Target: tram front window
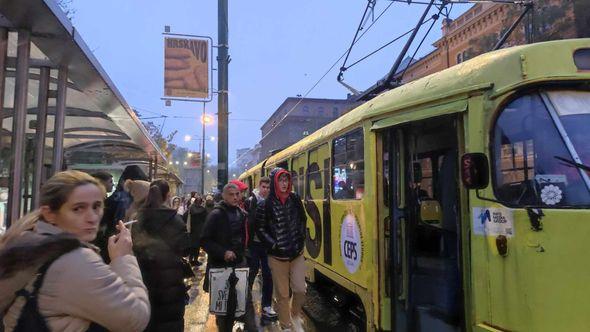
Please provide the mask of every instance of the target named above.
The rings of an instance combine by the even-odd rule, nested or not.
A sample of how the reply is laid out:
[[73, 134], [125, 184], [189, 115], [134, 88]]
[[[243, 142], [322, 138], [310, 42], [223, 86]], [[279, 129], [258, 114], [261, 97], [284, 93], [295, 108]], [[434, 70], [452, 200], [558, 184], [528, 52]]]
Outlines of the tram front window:
[[[528, 94], [511, 102], [499, 116], [494, 129], [494, 181], [496, 194], [500, 200], [511, 206], [577, 207], [590, 205], [590, 188], [580, 172], [586, 165], [590, 165], [590, 147], [587, 143], [590, 137], [590, 92], [564, 90]], [[566, 139], [571, 142], [571, 149], [567, 148]], [[574, 156], [578, 156], [580, 162], [576, 163]]]

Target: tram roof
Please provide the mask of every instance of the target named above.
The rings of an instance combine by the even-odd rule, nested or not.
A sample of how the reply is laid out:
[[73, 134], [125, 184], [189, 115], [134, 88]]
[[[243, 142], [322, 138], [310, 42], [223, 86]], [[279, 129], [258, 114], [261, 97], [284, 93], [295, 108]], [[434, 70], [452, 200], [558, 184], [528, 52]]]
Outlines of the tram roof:
[[[29, 64], [33, 67], [46, 66], [51, 68], [50, 84], [57, 82], [57, 68], [61, 65], [68, 67], [68, 87], [66, 101], [66, 116], [64, 136], [65, 157], [71, 160], [70, 164], [84, 163], [94, 151], [95, 161], [107, 159], [114, 163], [122, 163], [130, 161], [147, 161], [150, 155], [156, 155], [161, 163], [166, 163], [166, 158], [100, 64], [77, 31], [54, 0], [0, 0], [0, 25], [9, 28], [8, 67], [14, 67], [16, 52], [16, 29], [25, 29], [31, 31], [31, 59]], [[38, 84], [29, 84], [27, 124], [34, 119], [37, 109]], [[10, 96], [14, 90], [14, 70], [7, 69], [6, 88]], [[48, 128], [53, 128], [55, 109], [55, 99], [50, 99], [48, 114]], [[3, 122], [3, 131], [12, 132], [12, 115], [8, 113]], [[31, 69], [29, 78], [38, 80], [38, 69]], [[9, 98], [5, 102], [5, 109], [9, 110], [13, 109], [13, 100]], [[34, 129], [27, 128], [27, 134], [34, 134]], [[47, 137], [52, 138], [53, 132], [49, 130]], [[48, 139], [47, 144], [51, 146], [53, 139]]]
[[377, 120], [421, 106], [430, 106], [435, 100], [438, 104], [441, 100], [452, 101], [467, 97], [469, 93], [478, 90], [490, 90], [490, 96], [497, 97], [524, 85], [546, 81], [571, 80], [590, 80], [590, 71], [579, 71], [573, 60], [574, 51], [581, 48], [590, 48], [590, 39], [572, 39], [539, 43], [508, 48], [484, 54], [447, 69], [405, 84], [397, 88], [384, 92], [373, 99], [359, 106], [282, 151], [268, 158], [267, 165], [272, 165], [283, 160], [289, 155], [296, 154], [343, 131], [356, 126], [369, 119]]

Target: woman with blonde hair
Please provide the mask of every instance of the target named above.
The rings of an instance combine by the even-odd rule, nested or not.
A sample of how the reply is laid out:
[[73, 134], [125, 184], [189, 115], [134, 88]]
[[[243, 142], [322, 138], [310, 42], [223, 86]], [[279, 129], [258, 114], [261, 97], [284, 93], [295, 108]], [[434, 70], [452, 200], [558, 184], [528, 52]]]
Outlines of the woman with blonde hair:
[[124, 190], [130, 194], [132, 198], [132, 202], [130, 207], [127, 210], [125, 214], [125, 221], [129, 221], [137, 218], [137, 213], [140, 208], [144, 205], [149, 191], [150, 186], [150, 182], [145, 181], [141, 180], [129, 180], [131, 179], [125, 181], [124, 186]]
[[133, 255], [131, 234], [120, 221], [117, 227], [120, 232], [108, 239], [108, 249], [111, 260], [110, 265], [106, 265], [89, 242], [95, 238], [103, 212], [104, 188], [96, 179], [85, 173], [77, 171], [64, 171], [56, 174], [43, 185], [40, 194], [40, 208], [16, 221], [0, 239], [0, 313], [4, 314], [4, 331], [142, 331], [147, 326], [150, 315], [150, 306], [146, 289], [143, 283], [136, 259]]

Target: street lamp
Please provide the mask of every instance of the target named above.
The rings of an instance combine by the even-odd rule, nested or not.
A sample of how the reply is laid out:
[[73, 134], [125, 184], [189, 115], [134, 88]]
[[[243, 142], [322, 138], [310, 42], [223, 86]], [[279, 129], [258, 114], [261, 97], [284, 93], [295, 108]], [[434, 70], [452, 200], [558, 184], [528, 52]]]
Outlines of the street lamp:
[[[211, 115], [206, 113], [205, 108], [206, 103], [203, 103], [203, 108], [201, 118], [200, 118], [202, 126], [202, 133], [201, 166], [201, 192], [204, 196], [205, 192], [205, 188], [204, 186], [205, 178], [205, 136], [205, 126], [213, 124], [215, 118]], [[209, 173], [209, 170], [206, 171]]]

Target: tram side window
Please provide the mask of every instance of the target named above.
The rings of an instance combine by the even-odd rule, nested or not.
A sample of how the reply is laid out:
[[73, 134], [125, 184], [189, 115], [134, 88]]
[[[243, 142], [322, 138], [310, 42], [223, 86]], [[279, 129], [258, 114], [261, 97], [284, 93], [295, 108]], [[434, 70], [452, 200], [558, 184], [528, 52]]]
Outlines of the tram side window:
[[[495, 175], [494, 182], [495, 192], [499, 200], [513, 206], [523, 206], [528, 205], [558, 207], [590, 204], [590, 196], [578, 169], [562, 161], [572, 159], [544, 101], [539, 94], [535, 93], [523, 96], [511, 102], [502, 112], [498, 118], [494, 128], [493, 163]], [[567, 115], [560, 120], [566, 122]], [[583, 122], [583, 117], [576, 120]], [[558, 104], [557, 112], [561, 111]]]
[[308, 156], [308, 163], [306, 171], [306, 187], [305, 194], [307, 199], [328, 199], [329, 192], [323, 180], [327, 172], [326, 167], [329, 172], [329, 165], [328, 150], [327, 143], [310, 150]]
[[305, 170], [304, 166], [305, 158], [305, 154], [301, 154], [292, 158], [291, 163], [291, 167], [292, 181], [293, 191], [299, 195], [300, 197], [304, 197], [304, 184], [305, 180], [304, 175]]
[[364, 142], [362, 129], [359, 128], [345, 135], [339, 137], [333, 140], [332, 159], [333, 157], [332, 180], [333, 185], [332, 194], [334, 199], [362, 199], [364, 192]]

